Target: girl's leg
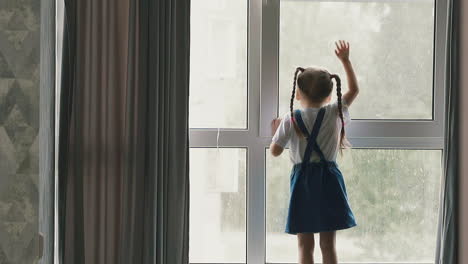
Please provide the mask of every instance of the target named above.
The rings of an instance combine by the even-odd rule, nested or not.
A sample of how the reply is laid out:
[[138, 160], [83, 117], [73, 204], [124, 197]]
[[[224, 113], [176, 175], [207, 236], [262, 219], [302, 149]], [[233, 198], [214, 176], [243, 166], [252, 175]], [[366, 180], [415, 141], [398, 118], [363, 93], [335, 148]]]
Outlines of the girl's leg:
[[313, 259], [314, 241], [314, 234], [312, 233], [298, 233], [297, 236], [298, 240], [299, 258], [299, 264], [312, 264], [314, 263]]
[[328, 232], [321, 232], [320, 235], [320, 247], [322, 252], [323, 260], [323, 264], [336, 264], [338, 263], [337, 259], [336, 248], [336, 231], [332, 231]]

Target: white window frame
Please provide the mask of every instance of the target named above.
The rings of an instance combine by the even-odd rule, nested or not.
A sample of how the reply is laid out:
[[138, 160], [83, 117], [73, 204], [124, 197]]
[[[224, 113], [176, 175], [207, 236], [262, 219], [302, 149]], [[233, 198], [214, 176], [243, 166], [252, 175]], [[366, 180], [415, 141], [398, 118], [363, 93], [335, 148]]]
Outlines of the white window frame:
[[[247, 149], [246, 202], [246, 264], [266, 264], [266, 197], [265, 152], [271, 141], [270, 121], [277, 116], [279, 89], [278, 90], [279, 58], [279, 24], [280, 0], [243, 0], [248, 2], [248, 52], [247, 125], [247, 129], [237, 129], [221, 128], [218, 135], [218, 129], [206, 129], [198, 128], [190, 129], [190, 148], [236, 147]], [[435, 0], [433, 93], [433, 120], [353, 120], [347, 130], [347, 137], [355, 148], [370, 148], [419, 149], [434, 149], [443, 150], [444, 139], [446, 51], [447, 47], [447, 0]], [[345, 1], [366, 2], [371, 0], [342, 0]], [[320, 1], [318, 0], [286, 0], [290, 1]], [[433, 1], [431, 0], [408, 0], [412, 1]], [[383, 0], [372, 0], [372, 2], [385, 1]], [[403, 1], [401, 0], [386, 0], [390, 1]]]

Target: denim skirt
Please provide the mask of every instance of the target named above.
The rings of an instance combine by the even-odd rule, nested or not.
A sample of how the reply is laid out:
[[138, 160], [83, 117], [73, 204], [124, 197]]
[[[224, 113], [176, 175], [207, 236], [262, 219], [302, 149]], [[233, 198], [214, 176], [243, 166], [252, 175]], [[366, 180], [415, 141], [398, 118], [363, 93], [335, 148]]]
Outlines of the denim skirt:
[[321, 161], [319, 162], [308, 162], [305, 166], [301, 163], [294, 165], [291, 172], [290, 181], [290, 198], [285, 232], [290, 234], [305, 233], [315, 233], [345, 229], [356, 226], [355, 218], [349, 204], [345, 185], [342, 174], [335, 161]]

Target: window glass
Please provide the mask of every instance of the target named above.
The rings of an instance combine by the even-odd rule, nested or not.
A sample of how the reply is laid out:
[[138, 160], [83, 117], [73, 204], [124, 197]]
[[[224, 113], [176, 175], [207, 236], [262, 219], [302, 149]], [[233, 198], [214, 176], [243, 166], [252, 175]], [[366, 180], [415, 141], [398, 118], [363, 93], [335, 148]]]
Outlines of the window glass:
[[190, 128], [247, 128], [247, 0], [232, 1], [228, 0], [193, 0], [191, 4], [191, 40], [190, 63]]
[[[349, 201], [356, 218], [358, 226], [337, 232], [337, 247], [341, 262], [362, 262], [375, 263], [396, 262], [433, 263], [436, 241], [440, 183], [441, 175], [441, 150], [394, 150], [372, 149], [354, 149], [345, 151], [343, 156], [339, 156], [338, 163], [345, 179]], [[278, 262], [285, 263], [297, 261], [297, 237], [284, 233], [289, 197], [289, 179], [291, 166], [288, 155], [283, 155], [278, 158], [272, 157], [266, 149], [266, 223], [267, 237], [266, 254], [267, 262]], [[315, 254], [316, 260], [321, 260], [320, 249], [316, 247]]]
[[434, 1], [372, 1], [353, 2], [283, 1], [280, 6], [279, 91], [279, 112], [280, 116], [288, 111], [291, 95], [294, 71], [297, 66], [307, 67], [315, 65], [325, 67], [332, 73], [336, 73], [342, 78], [343, 91], [347, 89], [346, 75], [334, 53], [334, 41], [344, 39], [351, 43], [351, 57], [360, 87], [360, 93], [352, 108], [352, 119], [432, 119], [433, 79]]
[[246, 149], [230, 148], [191, 148], [190, 153], [190, 244], [189, 252], [191, 263], [220, 263], [235, 262], [240, 263], [245, 262], [246, 246]]

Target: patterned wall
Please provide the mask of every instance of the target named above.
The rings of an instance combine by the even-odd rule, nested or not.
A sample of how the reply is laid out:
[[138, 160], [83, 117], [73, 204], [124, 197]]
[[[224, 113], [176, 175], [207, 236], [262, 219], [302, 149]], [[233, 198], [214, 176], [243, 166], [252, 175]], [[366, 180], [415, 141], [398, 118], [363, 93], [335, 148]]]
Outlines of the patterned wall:
[[38, 147], [39, 115], [39, 62], [40, 0], [0, 0], [0, 264], [35, 263], [37, 254], [38, 210]]

